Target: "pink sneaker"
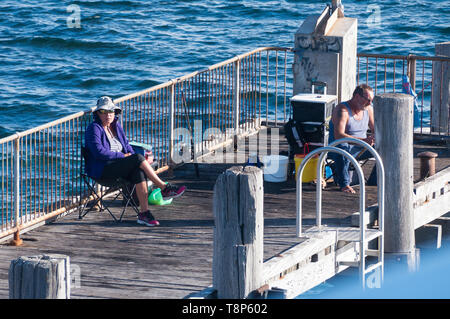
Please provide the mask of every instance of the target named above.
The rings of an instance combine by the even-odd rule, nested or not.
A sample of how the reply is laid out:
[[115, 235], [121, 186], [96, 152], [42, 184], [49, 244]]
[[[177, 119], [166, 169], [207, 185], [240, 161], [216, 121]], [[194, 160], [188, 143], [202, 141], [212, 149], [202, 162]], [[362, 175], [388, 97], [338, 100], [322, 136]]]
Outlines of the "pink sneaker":
[[149, 210], [145, 212], [141, 213], [138, 214], [138, 218], [137, 223], [151, 227], [155, 226], [159, 226], [159, 223], [154, 217]]
[[177, 186], [167, 183], [165, 189], [161, 191], [161, 192], [163, 199], [164, 200], [168, 200], [172, 198], [176, 198], [179, 197], [185, 192], [186, 188], [185, 186]]

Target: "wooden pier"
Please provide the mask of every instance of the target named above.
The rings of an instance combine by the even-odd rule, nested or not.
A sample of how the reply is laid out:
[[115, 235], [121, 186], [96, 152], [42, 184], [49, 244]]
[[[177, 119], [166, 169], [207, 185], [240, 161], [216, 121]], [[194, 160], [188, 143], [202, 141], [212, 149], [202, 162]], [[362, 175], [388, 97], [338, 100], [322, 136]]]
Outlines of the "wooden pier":
[[[213, 233], [214, 221], [212, 205], [213, 188], [218, 176], [228, 168], [243, 163], [201, 163], [199, 167], [201, 175], [197, 178], [192, 164], [187, 164], [173, 171], [173, 176], [163, 175], [164, 179], [187, 186], [187, 192], [168, 206], [152, 206], [152, 211], [162, 225], [152, 228], [138, 225], [132, 208], [126, 213], [121, 223], [115, 223], [107, 212], [92, 212], [79, 221], [77, 211], [22, 235], [24, 245], [17, 247], [9, 246], [5, 241], [0, 248], [0, 298], [8, 298], [8, 270], [10, 262], [17, 257], [44, 254], [61, 254], [69, 256], [72, 268], [72, 281], [71, 298], [147, 298], [178, 299], [203, 290], [212, 284]], [[294, 178], [282, 183], [264, 183], [264, 261], [301, 242], [295, 235], [296, 214], [295, 209], [296, 188]], [[330, 225], [350, 226], [352, 214], [358, 210], [358, 194], [346, 194], [339, 192], [336, 186], [329, 184], [323, 193], [322, 221]], [[439, 146], [417, 144], [414, 148], [414, 178], [416, 182], [420, 173], [419, 160], [416, 155], [425, 150], [439, 153], [436, 163], [436, 172], [450, 166], [450, 152], [447, 145]], [[315, 217], [315, 185], [305, 185], [303, 189], [303, 225], [313, 225]], [[368, 206], [376, 203], [376, 187], [367, 186], [366, 191], [366, 201]], [[284, 139], [280, 143], [280, 152], [287, 151], [287, 143]], [[366, 176], [374, 163], [369, 163], [364, 168]], [[117, 210], [121, 204], [117, 201]]]

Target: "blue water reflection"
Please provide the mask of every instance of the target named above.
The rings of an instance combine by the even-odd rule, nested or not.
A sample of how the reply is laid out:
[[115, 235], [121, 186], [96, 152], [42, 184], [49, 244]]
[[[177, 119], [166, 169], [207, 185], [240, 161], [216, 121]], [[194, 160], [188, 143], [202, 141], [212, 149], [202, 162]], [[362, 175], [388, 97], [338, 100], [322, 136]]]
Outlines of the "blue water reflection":
[[[363, 290], [359, 279], [357, 270], [346, 271], [303, 294], [297, 297], [299, 299], [446, 299], [450, 298], [450, 246], [447, 238], [447, 240], [440, 249], [432, 248], [428, 245], [424, 248], [420, 248], [420, 260], [417, 271], [409, 271], [405, 259], [399, 261], [394, 258], [387, 258], [385, 262], [385, 271], [384, 280], [380, 288], [367, 288]], [[371, 282], [373, 286], [378, 286], [375, 279], [375, 285]]]

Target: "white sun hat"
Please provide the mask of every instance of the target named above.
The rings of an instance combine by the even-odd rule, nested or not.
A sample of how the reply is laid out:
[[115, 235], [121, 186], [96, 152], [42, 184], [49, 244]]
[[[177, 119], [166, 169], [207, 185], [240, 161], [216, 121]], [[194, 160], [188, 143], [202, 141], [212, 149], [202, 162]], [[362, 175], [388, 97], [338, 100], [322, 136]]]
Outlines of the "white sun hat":
[[95, 112], [102, 109], [105, 110], [114, 110], [115, 112], [115, 114], [120, 114], [122, 109], [115, 104], [114, 103], [111, 98], [107, 96], [103, 96], [97, 100], [97, 107], [95, 108], [93, 112]]

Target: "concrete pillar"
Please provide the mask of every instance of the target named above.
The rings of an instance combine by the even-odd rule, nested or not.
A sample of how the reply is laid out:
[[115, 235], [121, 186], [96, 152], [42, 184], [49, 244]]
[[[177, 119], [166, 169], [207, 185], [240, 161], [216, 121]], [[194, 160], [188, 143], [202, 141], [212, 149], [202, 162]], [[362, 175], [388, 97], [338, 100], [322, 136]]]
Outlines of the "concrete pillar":
[[[450, 76], [450, 62], [445, 62], [435, 61], [433, 64], [433, 77], [431, 109], [431, 128], [433, 132], [440, 132], [445, 134], [449, 132], [449, 124], [450, 94], [450, 86], [449, 82]], [[444, 43], [439, 43], [435, 45], [435, 56], [441, 56], [450, 57], [450, 42], [446, 42]]]
[[295, 45], [294, 43], [295, 54], [293, 68], [294, 79], [293, 88], [293, 94], [304, 93], [311, 93], [311, 82], [318, 81], [326, 82], [328, 86], [327, 90], [327, 94], [338, 96], [338, 102], [350, 99], [356, 84], [357, 46], [357, 19], [353, 18], [344, 17], [343, 13], [336, 3], [336, 7], [331, 16], [328, 6], [320, 15], [311, 15], [307, 17], [295, 34]]

